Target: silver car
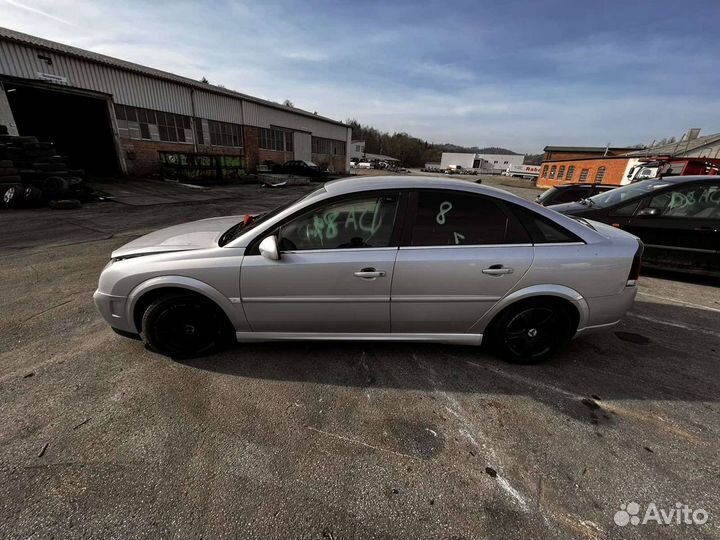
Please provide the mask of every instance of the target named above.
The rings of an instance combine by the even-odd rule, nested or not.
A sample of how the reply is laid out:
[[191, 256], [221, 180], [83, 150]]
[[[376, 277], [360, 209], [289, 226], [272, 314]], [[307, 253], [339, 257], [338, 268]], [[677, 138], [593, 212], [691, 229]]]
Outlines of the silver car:
[[567, 217], [500, 190], [457, 179], [400, 176], [336, 180], [301, 198], [265, 214], [206, 219], [167, 228], [139, 238], [112, 252], [112, 261], [103, 269], [94, 298], [97, 308], [111, 327], [124, 336], [140, 337], [151, 350], [177, 358], [206, 355], [232, 342], [283, 340], [360, 340], [427, 341], [471, 345], [485, 344], [512, 361], [525, 363], [542, 361], [575, 336], [616, 325], [632, 305], [636, 294], [642, 245], [636, 237], [604, 224]]

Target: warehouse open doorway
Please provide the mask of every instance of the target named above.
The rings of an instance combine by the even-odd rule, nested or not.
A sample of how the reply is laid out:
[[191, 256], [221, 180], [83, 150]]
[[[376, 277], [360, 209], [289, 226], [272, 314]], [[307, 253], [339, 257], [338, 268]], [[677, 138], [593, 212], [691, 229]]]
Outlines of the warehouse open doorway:
[[87, 174], [97, 176], [117, 176], [121, 171], [109, 111], [107, 97], [72, 91], [41, 84], [4, 81], [4, 86], [17, 129], [20, 135], [36, 136], [40, 141], [52, 141], [59, 155], [62, 155], [69, 168], [85, 170]]

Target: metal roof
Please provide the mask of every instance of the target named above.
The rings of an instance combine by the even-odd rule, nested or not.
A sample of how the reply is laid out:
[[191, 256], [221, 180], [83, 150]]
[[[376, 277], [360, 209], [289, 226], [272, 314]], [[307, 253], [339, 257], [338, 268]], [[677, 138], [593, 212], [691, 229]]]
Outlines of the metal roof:
[[655, 146], [640, 150], [627, 153], [626, 155], [639, 157], [644, 156], [654, 156], [661, 155], [678, 156], [698, 149], [704, 146], [712, 144], [720, 141], [720, 133], [709, 135], [701, 136], [689, 141], [685, 140], [676, 142], [669, 144]]
[[365, 153], [364, 156], [367, 159], [387, 160], [392, 161], [400, 161], [399, 159], [389, 156], [378, 154], [369, 153]]
[[18, 43], [100, 64], [187, 86], [213, 93], [241, 99], [288, 112], [305, 116], [347, 127], [345, 123], [304, 110], [259, 98], [199, 81], [101, 54], [48, 40], [16, 31], [8, 28], [0, 27], [0, 39]]
[[631, 148], [625, 147], [594, 147], [572, 146], [546, 146], [544, 149], [545, 152], [554, 152], [564, 151], [571, 152], [605, 152], [607, 148], [608, 151], [631, 150]]

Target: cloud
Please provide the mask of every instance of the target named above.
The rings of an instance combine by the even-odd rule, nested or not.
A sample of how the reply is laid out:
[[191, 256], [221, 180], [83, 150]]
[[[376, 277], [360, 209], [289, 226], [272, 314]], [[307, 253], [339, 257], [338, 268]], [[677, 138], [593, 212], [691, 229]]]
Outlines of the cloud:
[[59, 22], [63, 24], [69, 25], [72, 24], [68, 21], [45, 10], [35, 7], [31, 6], [26, 3], [14, 0], [4, 0], [6, 4], [18, 9], [30, 12], [53, 20]]
[[296, 106], [337, 119], [355, 118], [387, 131], [404, 131], [431, 141], [483, 146], [497, 145], [534, 153], [547, 144], [633, 144], [673, 135], [678, 136], [690, 126], [702, 126], [705, 132], [720, 131], [720, 109], [717, 96], [720, 79], [719, 62], [714, 48], [712, 20], [703, 10], [671, 18], [680, 9], [668, 0], [657, 0], [655, 10], [667, 15], [655, 17], [631, 3], [608, 0], [591, 13], [572, 0], [559, 0], [553, 11], [538, 3], [487, 3], [462, 0], [452, 6], [426, 0], [389, 2], [370, 0], [360, 3], [272, 0], [255, 3], [236, 0], [175, 1], [5, 0], [1, 24], [25, 32], [197, 79], [207, 77], [211, 82], [274, 101], [291, 100]]

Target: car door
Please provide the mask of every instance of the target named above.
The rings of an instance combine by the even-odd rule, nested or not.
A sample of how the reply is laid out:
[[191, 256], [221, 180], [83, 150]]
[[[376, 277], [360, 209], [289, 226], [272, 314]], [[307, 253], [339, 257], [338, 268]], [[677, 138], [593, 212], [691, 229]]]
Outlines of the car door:
[[464, 333], [516, 284], [527, 271], [533, 261], [533, 248], [529, 237], [520, 223], [492, 198], [461, 191], [423, 190], [411, 194], [408, 204], [408, 212], [401, 246], [396, 260], [391, 299], [392, 333]]
[[680, 185], [674, 188], [646, 197], [625, 229], [643, 239], [646, 249], [644, 258], [649, 263], [664, 267], [694, 270], [720, 270], [720, 181]]
[[399, 192], [356, 193], [352, 196], [319, 203], [287, 220], [271, 233], [278, 235], [279, 260], [271, 260], [260, 255], [256, 248], [259, 238], [248, 249], [248, 254], [243, 258], [241, 273], [241, 298], [247, 319], [254, 332], [347, 333], [386, 333], [390, 331], [389, 300], [397, 247], [396, 221], [399, 214]]

